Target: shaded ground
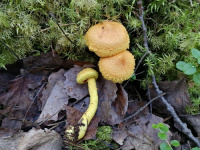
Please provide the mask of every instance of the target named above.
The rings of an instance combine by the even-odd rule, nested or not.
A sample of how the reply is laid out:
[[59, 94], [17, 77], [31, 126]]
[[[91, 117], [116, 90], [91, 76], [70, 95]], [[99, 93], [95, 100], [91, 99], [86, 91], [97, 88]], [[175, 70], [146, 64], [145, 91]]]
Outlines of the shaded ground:
[[[66, 140], [64, 135], [65, 128], [69, 125], [76, 125], [83, 113], [87, 109], [89, 102], [89, 97], [87, 85], [80, 85], [76, 83], [76, 76], [84, 67], [92, 67], [98, 70], [97, 66], [85, 62], [65, 61], [58, 56], [51, 53], [47, 53], [36, 57], [31, 57], [27, 58], [22, 61], [8, 66], [6, 70], [1, 69], [0, 76], [1, 130], [0, 149], [17, 149], [24, 150], [33, 148], [38, 150], [49, 149], [65, 149], [69, 143], [62, 142]], [[113, 129], [112, 137], [115, 142], [119, 144], [118, 148], [125, 149], [140, 149], [144, 150], [157, 149], [163, 141], [158, 138], [158, 131], [152, 128], [152, 124], [163, 123], [169, 124], [170, 128], [170, 132], [168, 132], [168, 140], [176, 139], [180, 141], [182, 145], [175, 149], [186, 148], [193, 145], [193, 143], [188, 144], [188, 140], [180, 131], [182, 130], [173, 120], [167, 110], [159, 98], [153, 102], [153, 114], [151, 114], [151, 107], [146, 107], [136, 115], [125, 121], [127, 117], [132, 115], [149, 101], [147, 92], [141, 88], [137, 80], [121, 84], [115, 84], [110, 81], [106, 80], [100, 75], [97, 81], [99, 100], [98, 109], [95, 117], [91, 122], [85, 137], [79, 143], [84, 140], [95, 139], [98, 126], [105, 125], [110, 125]], [[185, 108], [191, 104], [185, 79], [178, 80], [180, 81], [162, 82], [158, 85], [165, 94], [165, 97], [168, 101], [175, 109], [180, 118], [189, 126], [195, 136], [199, 136], [200, 132], [199, 126], [200, 122], [199, 116], [191, 116], [186, 113]], [[150, 83], [149, 90], [151, 99], [157, 96], [156, 92]], [[108, 144], [108, 149], [113, 149]], [[141, 78], [138, 75], [137, 79]], [[15, 144], [10, 144], [12, 142]]]

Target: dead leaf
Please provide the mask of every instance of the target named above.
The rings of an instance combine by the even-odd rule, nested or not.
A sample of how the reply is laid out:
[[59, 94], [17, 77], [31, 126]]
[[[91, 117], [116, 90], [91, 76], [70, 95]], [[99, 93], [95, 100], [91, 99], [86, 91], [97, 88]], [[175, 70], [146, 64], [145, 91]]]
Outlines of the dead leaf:
[[[14, 62], [16, 63], [6, 65], [6, 71], [4, 68], [0, 68], [0, 85], [6, 85], [10, 80], [14, 80], [16, 77], [16, 76], [20, 75], [20, 70], [22, 67], [22, 63], [19, 61]], [[1, 93], [1, 89], [0, 87], [0, 91]]]
[[51, 73], [49, 77], [48, 78], [48, 82], [45, 88], [42, 92], [42, 96], [41, 97], [38, 101], [40, 101], [40, 104], [38, 104], [40, 112], [41, 111], [42, 111], [46, 103], [46, 102], [52, 91], [52, 90], [59, 79], [60, 80], [64, 82], [65, 78], [64, 76], [65, 70], [63, 69], [61, 69], [57, 72], [55, 72]]
[[[47, 73], [52, 72], [59, 69], [64, 61], [56, 52], [53, 56], [52, 52], [47, 52], [49, 53], [43, 53], [38, 56], [31, 56], [27, 58], [23, 59], [24, 68], [27, 72], [31, 73], [36, 73], [40, 72]], [[69, 66], [66, 68], [69, 68], [73, 65], [70, 63], [64, 63]]]
[[188, 116], [182, 117], [185, 118], [187, 120], [187, 124], [190, 124], [193, 128], [194, 129], [198, 136], [199, 138], [200, 136], [200, 125], [199, 127], [200, 123], [200, 116], [199, 115], [195, 116], [190, 115]]
[[64, 106], [68, 104], [68, 100], [69, 98], [65, 92], [64, 87], [63, 89], [64, 85], [63, 80], [59, 79], [61, 80], [57, 80], [57, 81], [51, 92], [51, 93], [48, 98], [44, 108], [37, 121], [37, 123], [38, 123], [42, 122], [46, 120], [50, 120], [57, 121], [58, 119], [58, 114], [60, 111], [65, 109], [65, 107]]
[[[159, 146], [163, 141], [159, 139], [158, 135], [157, 135], [159, 131], [152, 128], [152, 124], [155, 124], [163, 122], [163, 119], [154, 115], [153, 114], [151, 118], [149, 118], [149, 114], [148, 116], [141, 116], [136, 122], [136, 124], [133, 124], [133, 123], [127, 128], [127, 132], [128, 136], [125, 141], [124, 145], [122, 146], [122, 150], [132, 149], [145, 150], [158, 150], [159, 148]], [[171, 136], [171, 132], [168, 132], [168, 140], [170, 141], [172, 134]]]
[[[194, 116], [190, 115], [182, 117], [181, 116], [182, 115], [187, 115], [186, 108], [186, 107], [191, 105], [191, 101], [189, 95], [187, 84], [184, 78], [183, 79], [176, 81], [171, 81], [159, 82], [158, 84], [161, 90], [165, 93], [167, 94], [163, 96], [167, 99], [167, 100], [174, 108], [178, 115], [180, 115], [181, 118], [184, 121], [194, 129], [198, 135], [199, 137], [200, 135], [200, 125], [199, 127], [200, 121], [200, 117], [198, 116]], [[159, 99], [152, 103], [155, 110], [160, 113], [168, 114], [170, 113], [166, 110], [166, 106], [162, 103], [163, 102]], [[152, 98], [156, 96], [158, 96], [157, 95], [154, 89], [152, 87], [151, 89], [151, 96]], [[183, 129], [175, 122], [174, 126], [179, 130], [181, 131]]]
[[63, 142], [61, 137], [57, 132], [46, 129], [44, 130], [39, 129], [41, 130], [35, 129], [33, 127], [33, 129], [26, 133], [25, 134], [21, 140], [17, 147], [18, 150], [26, 150], [30, 149], [35, 150], [61, 150], [63, 145]]
[[0, 149], [3, 150], [17, 150], [17, 146], [18, 146], [21, 140], [25, 134], [24, 132], [20, 132], [17, 134], [12, 135], [14, 136], [4, 137], [0, 137]]
[[88, 93], [88, 89], [87, 84], [78, 84], [76, 80], [77, 75], [80, 71], [84, 69], [85, 68], [76, 65], [75, 66], [64, 74], [66, 78], [66, 81], [64, 82], [65, 86], [64, 87], [66, 91], [66, 92], [70, 98], [75, 98], [73, 99], [79, 100], [86, 96]]
[[[135, 113], [136, 112], [148, 102], [144, 101], [129, 101], [127, 113], [128, 117], [129, 116]], [[133, 119], [137, 118], [137, 119], [141, 116], [147, 116], [145, 115], [149, 114], [149, 110], [148, 107], [144, 107], [146, 108], [140, 112], [134, 117], [133, 118]]]
[[99, 93], [98, 91], [99, 99], [99, 103], [97, 111], [97, 115], [100, 117], [101, 121], [102, 122], [107, 124], [112, 125], [120, 124], [123, 120], [123, 118], [127, 110], [128, 104], [128, 97], [125, 91], [121, 86], [121, 85], [118, 86], [114, 83], [110, 81], [103, 79], [104, 78], [100, 76], [98, 80], [98, 84]]
[[126, 130], [124, 126], [121, 127], [121, 128], [117, 130], [113, 130], [112, 137], [114, 141], [120, 145], [123, 145], [124, 141], [128, 135]]
[[[35, 101], [33, 102], [34, 97], [37, 92], [42, 84], [43, 78], [44, 80], [43, 76], [31, 75], [28, 75], [21, 77], [11, 81], [7, 86], [7, 91], [0, 96], [0, 103], [4, 106], [2, 110], [1, 109], [0, 114], [5, 116], [5, 117], [2, 121], [2, 125], [1, 127], [10, 129], [17, 130], [21, 127], [21, 122], [24, 118], [25, 117], [25, 120], [30, 121], [34, 121], [37, 116], [38, 118], [39, 113], [38, 108]], [[26, 114], [26, 118], [25, 115], [25, 113]]]
[[20, 132], [10, 137], [8, 137], [4, 138], [0, 137], [0, 149], [3, 150], [43, 150], [61, 150], [63, 145], [63, 143], [62, 139], [60, 135], [54, 131], [51, 131], [47, 129], [44, 130], [32, 128], [29, 132]]
[[[187, 85], [185, 79], [180, 79], [182, 80], [174, 81], [169, 81], [159, 82], [158, 85], [160, 89], [161, 90], [165, 93], [167, 93], [164, 96], [167, 100], [175, 109], [178, 114], [186, 114], [186, 112], [185, 108], [190, 105], [191, 105], [191, 103], [188, 91]], [[157, 112], [167, 114], [169, 113], [166, 108], [166, 106], [162, 103], [161, 99], [160, 99], [153, 101], [153, 105], [154, 109], [156, 109]], [[150, 91], [152, 99], [153, 98], [157, 96], [157, 94], [154, 89], [155, 88], [151, 88]]]
[[125, 113], [126, 114], [128, 106], [128, 95], [121, 85], [119, 84], [117, 85], [118, 89], [116, 95], [117, 93], [117, 97], [113, 103], [114, 108], [115, 106], [116, 113], [122, 117], [124, 117]]
[[[66, 106], [67, 118], [67, 125], [75, 126], [76, 127], [78, 123], [78, 121], [79, 121], [83, 114], [83, 112], [81, 112], [74, 108], [69, 106]], [[96, 135], [98, 124], [100, 120], [100, 118], [98, 117], [93, 117], [93, 118], [90, 123], [87, 129], [87, 131], [83, 139], [84, 140], [93, 139], [97, 136]]]

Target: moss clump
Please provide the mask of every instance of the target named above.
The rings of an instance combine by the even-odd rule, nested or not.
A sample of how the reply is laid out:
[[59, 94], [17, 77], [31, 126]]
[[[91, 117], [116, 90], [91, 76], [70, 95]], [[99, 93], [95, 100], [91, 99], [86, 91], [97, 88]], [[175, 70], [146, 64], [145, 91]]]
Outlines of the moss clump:
[[118, 144], [113, 141], [112, 138], [112, 128], [109, 126], [100, 126], [102, 127], [98, 127], [98, 130], [96, 136], [96, 140], [88, 140], [84, 141], [81, 145], [87, 150], [87, 149], [98, 150], [105, 150], [116, 149], [118, 146]]
[[[87, 51], [84, 40], [84, 36], [89, 27], [94, 24], [103, 20], [107, 19], [117, 21], [128, 22], [128, 18], [133, 18], [129, 15], [132, 13], [133, 4], [135, 4], [130, 0], [59, 0], [55, 0], [51, 1], [47, 0], [12, 0], [10, 1], [2, 1], [0, 9], [0, 34], [1, 32], [0, 40], [6, 44], [12, 49], [13, 49], [17, 56], [23, 58], [32, 55], [37, 55], [43, 52], [54, 50], [61, 54], [68, 59], [94, 61], [93, 56], [93, 52], [92, 54]], [[10, 63], [13, 63], [16, 59], [1, 42], [0, 44], [0, 56], [1, 54], [0, 64], [3, 65]], [[74, 44], [69, 41], [61, 31], [49, 13], [50, 12], [54, 14], [57, 21], [66, 34], [71, 40]]]

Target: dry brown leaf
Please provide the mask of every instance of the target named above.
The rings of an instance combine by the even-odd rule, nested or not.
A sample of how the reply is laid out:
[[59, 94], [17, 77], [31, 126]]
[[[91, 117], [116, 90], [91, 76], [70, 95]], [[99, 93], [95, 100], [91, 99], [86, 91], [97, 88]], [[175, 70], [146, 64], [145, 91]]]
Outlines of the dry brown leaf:
[[20, 132], [10, 137], [2, 138], [1, 136], [0, 141], [0, 149], [3, 150], [43, 150], [60, 150], [62, 149], [63, 143], [62, 139], [60, 135], [54, 131], [51, 131], [47, 129], [46, 130], [36, 129], [32, 128], [29, 132]]
[[3, 93], [0, 97], [0, 103], [4, 105], [4, 107], [0, 112], [1, 114], [5, 116], [5, 117], [2, 121], [2, 128], [5, 128], [17, 131], [21, 126], [21, 122], [24, 118], [26, 114], [26, 116], [25, 120], [32, 121], [34, 121], [37, 116], [39, 115], [38, 108], [35, 101], [33, 102], [34, 97], [36, 92], [38, 92], [43, 80], [43, 76], [31, 75], [28, 75], [21, 77], [11, 81], [7, 86], [7, 92]]
[[99, 99], [99, 104], [97, 112], [97, 115], [100, 117], [101, 121], [107, 124], [112, 125], [120, 124], [123, 120], [123, 118], [127, 110], [128, 104], [128, 98], [127, 94], [120, 84], [117, 88], [117, 85], [114, 83], [110, 81], [106, 80], [101, 77], [98, 79]]
[[[191, 104], [191, 103], [188, 91], [187, 85], [185, 79], [180, 79], [182, 80], [174, 81], [169, 81], [159, 82], [158, 85], [161, 90], [165, 93], [166, 93], [164, 96], [167, 100], [175, 109], [178, 114], [186, 114], [186, 112], [185, 108]], [[162, 103], [161, 99], [160, 99], [153, 101], [153, 106], [159, 113], [163, 113], [168, 114], [168, 112], [165, 105]], [[152, 88], [150, 89], [151, 97], [153, 98], [157, 96], [157, 93], [156, 93], [154, 88]]]
[[115, 106], [116, 113], [122, 117], [124, 117], [125, 113], [126, 114], [128, 106], [128, 95], [121, 85], [119, 84], [117, 85], [118, 89], [116, 95], [117, 93], [117, 97], [113, 103], [114, 108]]
[[[134, 114], [136, 112], [148, 102], [143, 101], [139, 101], [135, 100], [137, 101], [129, 101], [127, 113], [128, 116]], [[135, 118], [139, 118], [141, 116], [147, 116], [145, 115], [149, 114], [149, 110], [148, 107], [145, 107], [144, 110], [143, 110], [140, 112], [134, 117], [133, 116], [133, 121]]]
[[0, 150], [17, 150], [17, 147], [21, 140], [25, 134], [24, 132], [19, 132], [19, 133], [12, 135], [14, 136], [4, 137], [0, 137]]
[[17, 150], [29, 150], [27, 149], [36, 150], [61, 150], [63, 145], [63, 142], [61, 137], [57, 132], [46, 129], [44, 130], [38, 129], [40, 130], [32, 128], [29, 132], [25, 133], [23, 137], [19, 143], [17, 147]]
[[[200, 137], [200, 125], [199, 127], [200, 121], [200, 116], [197, 116], [187, 115], [186, 108], [186, 107], [191, 105], [191, 101], [189, 95], [187, 84], [184, 78], [183, 79], [176, 81], [171, 81], [159, 82], [158, 84], [160, 88], [166, 95], [164, 96], [167, 100], [174, 108], [178, 115], [180, 115], [181, 119], [183, 120], [193, 128]], [[153, 103], [153, 107], [160, 113], [168, 114], [166, 107], [162, 102], [160, 99], [158, 99]], [[151, 96], [152, 98], [156, 96], [157, 95], [154, 89], [152, 87], [151, 92]], [[177, 129], [181, 131], [182, 129], [176, 122], [174, 125]], [[186, 115], [186, 116], [181, 117], [181, 115]]]
[[42, 111], [46, 103], [46, 102], [52, 91], [52, 90], [59, 79], [60, 80], [64, 82], [65, 78], [64, 76], [65, 70], [63, 69], [61, 69], [57, 72], [55, 72], [51, 73], [51, 74], [48, 78], [48, 82], [45, 88], [42, 92], [42, 95], [40, 99], [39, 98], [40, 102], [40, 105], [38, 104], [40, 107], [39, 107], [40, 109], [38, 110]]
[[117, 130], [113, 130], [112, 137], [114, 141], [120, 145], [123, 145], [124, 141], [128, 135], [126, 130], [124, 126], [121, 127], [121, 128]]
[[68, 104], [68, 100], [69, 98], [65, 92], [64, 87], [63, 89], [64, 84], [62, 79], [58, 80], [57, 81], [51, 92], [51, 93], [48, 98], [43, 110], [38, 119], [37, 122], [38, 123], [42, 122], [46, 120], [50, 120], [57, 121], [58, 119], [58, 114], [60, 111], [65, 109], [65, 107], [64, 106]]
[[65, 86], [64, 87], [66, 91], [66, 92], [70, 98], [75, 98], [73, 99], [79, 100], [86, 96], [88, 93], [88, 89], [87, 84], [79, 84], [76, 82], [76, 78], [78, 73], [86, 67], [81, 67], [76, 65], [64, 74], [66, 78], [66, 81], [64, 82]]
[[[155, 124], [163, 122], [163, 119], [154, 115], [150, 118], [149, 115], [147, 116], [142, 116], [137, 120], [135, 121], [138, 123], [134, 124], [131, 124], [127, 130], [128, 137], [127, 137], [123, 146], [122, 147], [123, 150], [131, 149], [146, 150], [158, 150], [159, 148], [159, 146], [163, 141], [159, 139], [158, 135], [157, 135], [159, 131], [152, 128], [152, 124]], [[172, 137], [171, 132], [168, 132], [168, 139], [170, 142], [171, 135]]]
[[190, 115], [188, 116], [182, 117], [185, 118], [187, 120], [187, 124], [190, 124], [193, 128], [197, 134], [199, 138], [200, 136], [200, 116], [199, 115], [195, 116]]

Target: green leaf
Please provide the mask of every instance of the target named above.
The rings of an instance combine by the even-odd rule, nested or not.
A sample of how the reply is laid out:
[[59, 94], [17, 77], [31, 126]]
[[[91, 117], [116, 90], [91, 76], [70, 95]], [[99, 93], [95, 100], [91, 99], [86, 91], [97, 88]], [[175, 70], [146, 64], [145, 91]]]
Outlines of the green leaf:
[[193, 56], [198, 59], [199, 57], [200, 59], [200, 51], [196, 49], [192, 49], [191, 51]]
[[172, 150], [172, 149], [169, 145], [165, 143], [161, 143], [160, 146], [160, 150]]
[[154, 124], [152, 124], [152, 128], [157, 129], [158, 127], [158, 125]]
[[183, 70], [184, 74], [189, 75], [191, 75], [195, 73], [196, 72], [196, 68], [192, 63], [188, 63], [184, 65], [186, 66], [183, 67]]
[[195, 73], [193, 76], [193, 81], [198, 84], [200, 84], [200, 74], [199, 73]]
[[200, 59], [199, 57], [198, 62], [200, 65]]
[[160, 127], [160, 130], [163, 132], [169, 132], [169, 128], [165, 125], [162, 127]]
[[194, 147], [196, 148], [192, 148], [191, 150], [200, 150], [200, 148], [198, 147]]
[[183, 69], [186, 64], [184, 61], [178, 61], [176, 64], [176, 68], [182, 71], [183, 71]]
[[159, 123], [158, 125], [159, 129], [163, 132], [169, 132], [169, 127], [163, 124], [164, 123]]
[[179, 141], [175, 140], [172, 140], [171, 143], [172, 146], [177, 147], [180, 145]]
[[168, 134], [164, 133], [159, 132], [158, 135], [158, 137], [162, 140], [166, 140], [167, 139], [167, 135]]

